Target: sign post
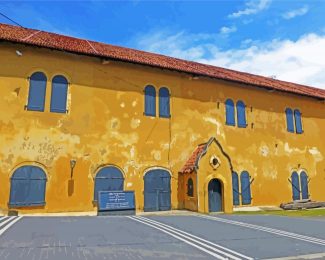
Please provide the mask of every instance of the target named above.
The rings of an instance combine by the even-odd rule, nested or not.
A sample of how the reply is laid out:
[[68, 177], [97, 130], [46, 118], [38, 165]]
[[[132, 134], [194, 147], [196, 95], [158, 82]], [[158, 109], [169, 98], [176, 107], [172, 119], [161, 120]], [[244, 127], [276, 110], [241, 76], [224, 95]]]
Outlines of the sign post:
[[98, 216], [107, 215], [135, 215], [135, 200], [134, 191], [99, 191], [98, 196]]

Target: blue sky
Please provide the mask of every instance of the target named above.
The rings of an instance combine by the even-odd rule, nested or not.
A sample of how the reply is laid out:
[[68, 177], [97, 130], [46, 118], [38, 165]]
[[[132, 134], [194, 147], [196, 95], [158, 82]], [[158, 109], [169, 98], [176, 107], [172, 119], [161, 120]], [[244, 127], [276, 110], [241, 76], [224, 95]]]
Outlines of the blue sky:
[[[188, 1], [29, 1], [0, 1], [0, 11], [24, 26], [123, 46], [155, 52], [177, 57], [272, 77], [318, 87], [325, 88], [325, 58], [325, 22], [325, 1], [308, 0], [304, 1], [290, 0], [283, 1], [277, 0], [260, 0]], [[0, 22], [11, 23], [1, 16]]]

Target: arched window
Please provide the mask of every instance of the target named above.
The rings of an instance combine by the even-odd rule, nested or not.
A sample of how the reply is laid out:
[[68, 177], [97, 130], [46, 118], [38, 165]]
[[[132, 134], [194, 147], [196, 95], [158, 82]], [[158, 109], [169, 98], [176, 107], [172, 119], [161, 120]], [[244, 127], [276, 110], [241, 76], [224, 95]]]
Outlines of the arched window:
[[237, 111], [237, 121], [238, 127], [245, 128], [247, 126], [246, 119], [246, 107], [243, 101], [238, 101], [236, 105]]
[[27, 110], [36, 111], [44, 111], [46, 88], [47, 79], [44, 73], [40, 72], [35, 72], [35, 73], [31, 75], [30, 79], [29, 94], [28, 99]]
[[302, 124], [301, 115], [300, 111], [296, 109], [297, 110], [294, 110], [295, 125], [296, 127], [296, 133], [300, 134], [303, 133]]
[[235, 126], [235, 112], [234, 103], [231, 99], [227, 99], [225, 103], [226, 107], [226, 124], [229, 125]]
[[159, 91], [159, 116], [162, 117], [169, 118], [170, 116], [170, 97], [169, 90], [165, 87], [161, 87]]
[[305, 171], [303, 171], [303, 173], [302, 171], [300, 175], [301, 191], [302, 199], [309, 199], [308, 182], [308, 177]]
[[240, 178], [241, 180], [241, 188], [242, 200], [242, 204], [245, 205], [251, 204], [251, 190], [250, 185], [251, 185], [250, 181], [250, 177], [248, 172], [247, 171], [243, 171], [241, 174]]
[[154, 87], [150, 85], [149, 85], [145, 87], [145, 115], [150, 116], [156, 116], [156, 91]]
[[286, 116], [287, 126], [287, 130], [288, 132], [292, 132], [293, 134], [294, 130], [294, 126], [293, 115], [292, 109], [288, 108], [285, 110]]
[[39, 167], [35, 166], [23, 166], [15, 170], [11, 178], [10, 196], [9, 203], [10, 207], [29, 206], [40, 206], [45, 205], [45, 198], [46, 182], [47, 180], [46, 175], [43, 170]]
[[187, 194], [189, 197], [193, 197], [194, 191], [193, 182], [192, 178], [189, 178], [187, 184]]
[[292, 192], [293, 201], [294, 200], [300, 200], [300, 188], [299, 177], [297, 172], [293, 172], [291, 176]]
[[52, 112], [62, 113], [66, 113], [67, 109], [67, 99], [68, 83], [67, 79], [64, 76], [58, 75], [53, 78], [52, 83], [51, 103], [50, 110]]
[[232, 178], [233, 194], [233, 205], [240, 205], [240, 197], [239, 199], [240, 194], [239, 189], [239, 185], [238, 174], [236, 172], [232, 172]]
[[95, 179], [94, 200], [95, 201], [97, 201], [98, 197], [98, 192], [101, 191], [123, 191], [124, 187], [124, 178], [122, 173], [117, 167], [111, 166], [107, 166], [109, 167], [104, 167], [100, 169], [96, 175]]

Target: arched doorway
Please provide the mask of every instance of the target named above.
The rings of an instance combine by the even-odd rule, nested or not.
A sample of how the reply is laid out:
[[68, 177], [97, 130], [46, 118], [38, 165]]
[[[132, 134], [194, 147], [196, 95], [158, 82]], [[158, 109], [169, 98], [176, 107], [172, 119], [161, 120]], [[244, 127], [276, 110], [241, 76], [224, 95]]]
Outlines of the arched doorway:
[[223, 200], [222, 196], [223, 192], [222, 190], [222, 186], [221, 182], [217, 179], [213, 179], [209, 182], [208, 187], [208, 194], [209, 208], [209, 212], [219, 212], [223, 210]]
[[163, 211], [171, 209], [171, 200], [170, 175], [168, 171], [161, 169], [155, 169], [147, 172], [144, 177], [144, 211]]
[[45, 205], [45, 198], [46, 184], [47, 178], [45, 173], [43, 169], [39, 167], [30, 165], [26, 165], [18, 168], [14, 172], [11, 177], [10, 195], [9, 204], [10, 207], [31, 206], [41, 206]]
[[98, 197], [98, 192], [101, 191], [123, 191], [124, 187], [124, 178], [122, 173], [121, 170], [114, 166], [108, 166], [100, 169], [96, 175], [95, 180], [94, 197], [94, 201], [97, 201]]

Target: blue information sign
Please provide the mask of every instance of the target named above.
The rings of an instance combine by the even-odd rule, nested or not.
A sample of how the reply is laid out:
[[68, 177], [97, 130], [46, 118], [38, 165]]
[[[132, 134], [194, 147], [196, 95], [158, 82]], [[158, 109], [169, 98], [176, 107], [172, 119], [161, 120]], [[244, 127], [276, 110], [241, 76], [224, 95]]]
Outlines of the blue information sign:
[[100, 191], [98, 194], [98, 210], [101, 211], [109, 211], [128, 210], [135, 210], [135, 200], [134, 191]]

